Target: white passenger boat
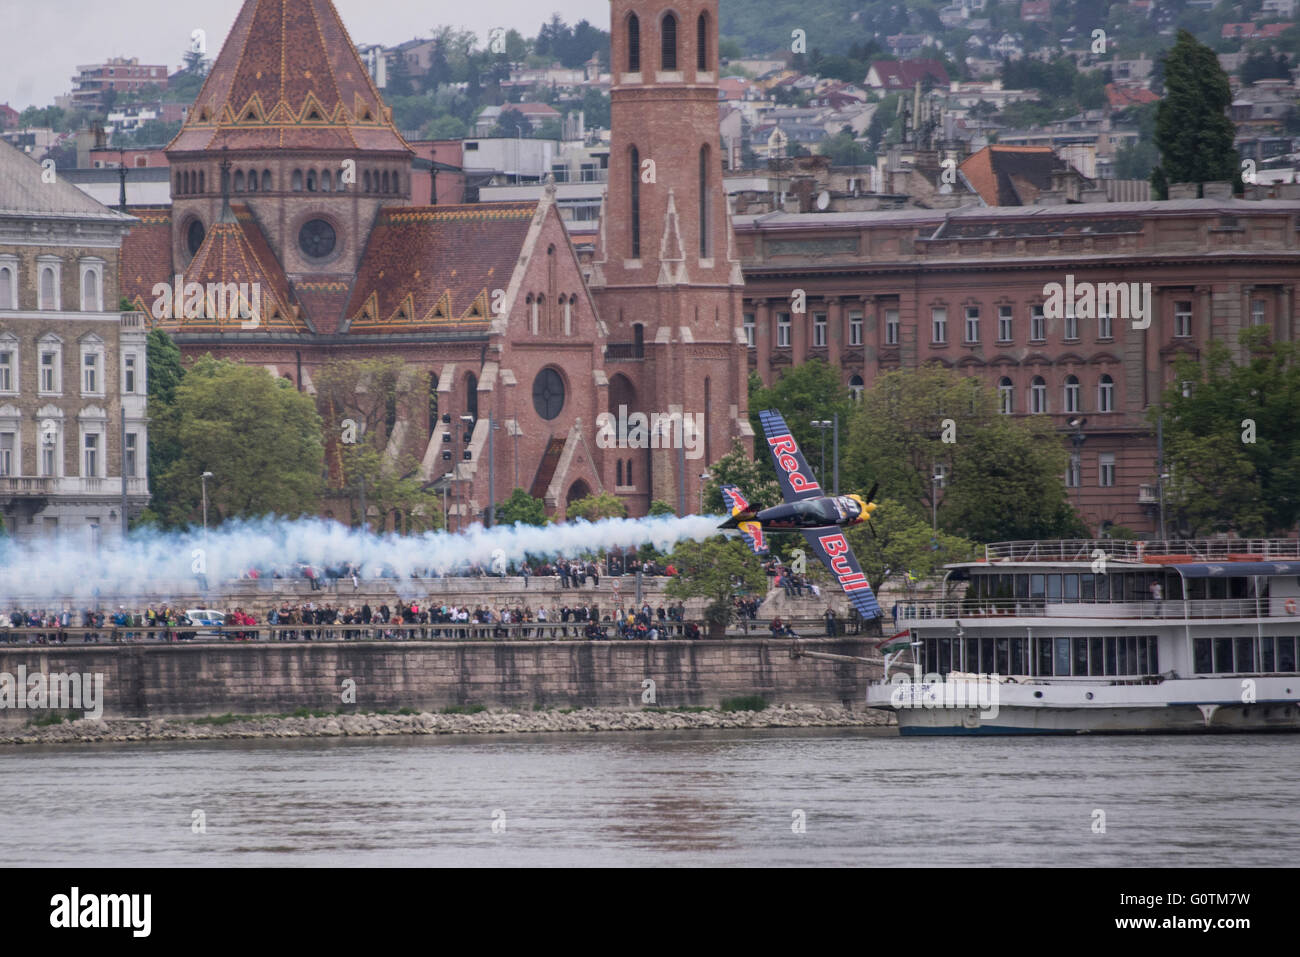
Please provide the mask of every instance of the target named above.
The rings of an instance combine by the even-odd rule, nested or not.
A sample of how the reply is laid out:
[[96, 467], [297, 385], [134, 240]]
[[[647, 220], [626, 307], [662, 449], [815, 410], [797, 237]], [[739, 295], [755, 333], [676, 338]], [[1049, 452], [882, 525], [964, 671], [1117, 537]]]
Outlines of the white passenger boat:
[[943, 599], [900, 602], [898, 626], [910, 632], [894, 644], [909, 646], [913, 660], [906, 665], [887, 652], [885, 680], [869, 685], [867, 706], [895, 711], [901, 734], [1003, 734], [1300, 731], [1300, 675], [1297, 671], [1297, 644], [1300, 638], [1300, 541], [1235, 539], [1146, 542], [1099, 540], [1001, 543], [987, 546], [982, 560], [947, 565]]

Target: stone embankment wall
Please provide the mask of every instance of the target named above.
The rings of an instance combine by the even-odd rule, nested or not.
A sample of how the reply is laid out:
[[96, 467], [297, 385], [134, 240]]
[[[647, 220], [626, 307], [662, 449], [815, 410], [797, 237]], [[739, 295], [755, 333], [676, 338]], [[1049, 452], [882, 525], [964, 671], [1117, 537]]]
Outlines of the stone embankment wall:
[[[472, 705], [527, 711], [537, 707], [717, 706], [724, 698], [758, 694], [773, 704], [862, 706], [868, 681], [879, 676], [880, 665], [791, 657], [791, 640], [742, 639], [694, 641], [507, 641], [133, 644], [72, 646], [0, 646], [0, 672], [16, 675], [21, 664], [28, 674], [103, 674], [103, 717], [108, 718], [290, 713], [302, 708], [333, 712], [340, 708], [367, 711], [412, 708], [425, 712]], [[872, 638], [807, 639], [798, 644], [806, 650], [864, 657], [875, 656]], [[25, 723], [50, 712], [0, 706], [0, 723]]]

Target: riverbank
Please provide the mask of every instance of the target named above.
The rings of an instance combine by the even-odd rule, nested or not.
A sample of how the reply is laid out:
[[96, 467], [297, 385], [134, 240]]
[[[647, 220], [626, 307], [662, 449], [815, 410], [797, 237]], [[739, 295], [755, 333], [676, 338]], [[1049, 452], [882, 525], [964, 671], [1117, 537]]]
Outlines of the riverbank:
[[78, 744], [110, 742], [335, 737], [368, 737], [389, 735], [490, 734], [751, 728], [837, 727], [882, 727], [895, 723], [892, 714], [879, 711], [854, 711], [843, 707], [777, 706], [757, 711], [724, 711], [713, 709], [671, 710], [564, 709], [523, 712], [488, 710], [472, 713], [438, 713], [398, 714], [372, 713], [301, 715], [227, 715], [215, 718], [186, 719], [182, 718], [79, 720], [49, 725], [10, 729], [0, 735], [0, 744]]

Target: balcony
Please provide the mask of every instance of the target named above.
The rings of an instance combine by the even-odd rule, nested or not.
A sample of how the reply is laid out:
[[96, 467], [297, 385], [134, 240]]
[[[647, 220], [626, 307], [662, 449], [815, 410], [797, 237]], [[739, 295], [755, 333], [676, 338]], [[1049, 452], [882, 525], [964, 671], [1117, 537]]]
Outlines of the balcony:
[[630, 343], [610, 343], [605, 348], [605, 359], [610, 360], [639, 360], [644, 358], [644, 342], [632, 342]]
[[25, 477], [3, 476], [0, 480], [0, 497], [46, 497], [54, 492], [57, 479], [46, 477]]
[[1157, 504], [1159, 500], [1159, 491], [1157, 485], [1148, 485], [1144, 484], [1139, 486], [1138, 495], [1138, 504]]
[[1096, 619], [1104, 621], [1127, 620], [1174, 620], [1287, 617], [1279, 599], [1272, 608], [1269, 599], [1167, 599], [1160, 601], [1008, 599], [970, 599], [905, 600], [898, 603], [899, 623], [930, 620], [971, 621], [982, 619], [1061, 618]]
[[[118, 477], [67, 477], [3, 476], [0, 480], [0, 498], [37, 498], [55, 495], [76, 496], [107, 496], [120, 497], [122, 493], [122, 480]], [[149, 495], [148, 480], [144, 478], [128, 478], [126, 493], [133, 497], [145, 497]]]

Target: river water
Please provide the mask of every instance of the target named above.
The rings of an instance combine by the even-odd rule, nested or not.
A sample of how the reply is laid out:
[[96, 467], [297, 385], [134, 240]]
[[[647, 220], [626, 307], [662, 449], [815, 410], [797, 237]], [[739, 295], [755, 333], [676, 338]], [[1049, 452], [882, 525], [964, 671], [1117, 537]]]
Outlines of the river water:
[[426, 865], [969, 865], [1262, 866], [1294, 864], [1300, 844], [1300, 813], [1293, 799], [1300, 787], [1300, 738], [1293, 736], [1200, 736], [901, 739], [893, 729], [771, 729], [757, 730], [417, 737], [0, 748], [0, 844], [11, 861], [57, 866]]

